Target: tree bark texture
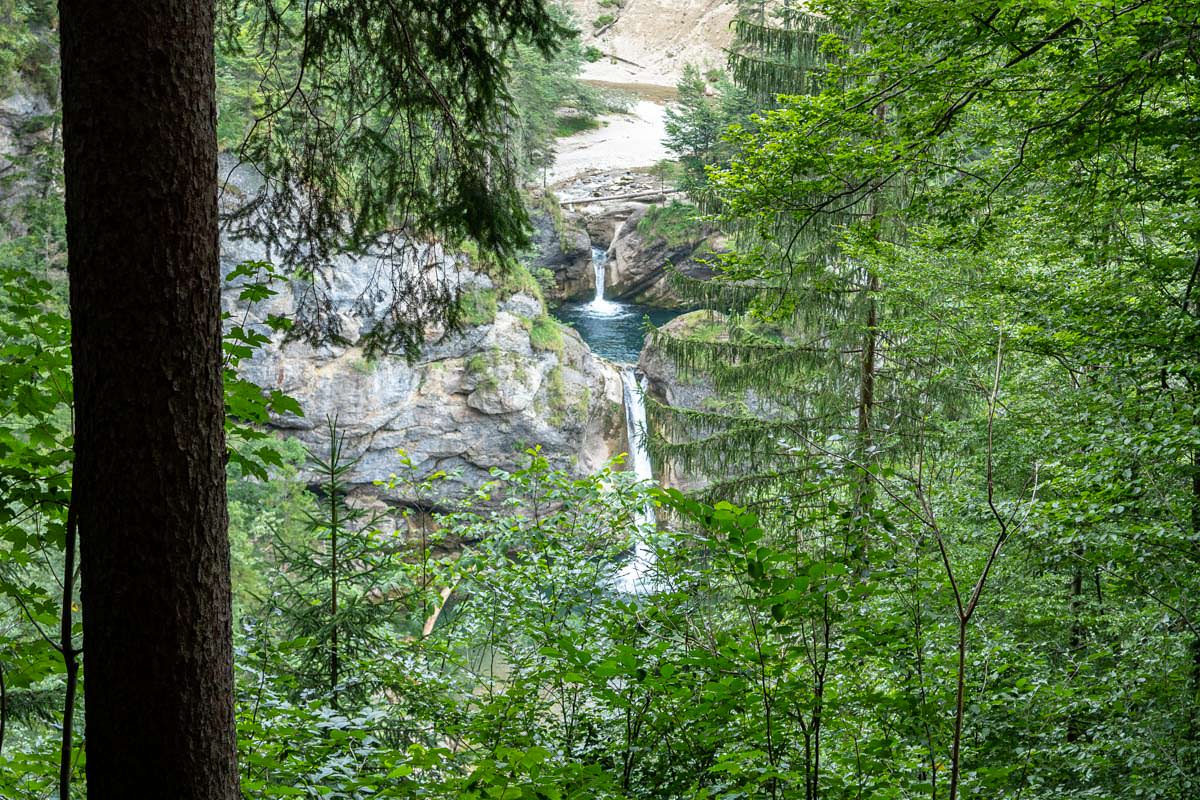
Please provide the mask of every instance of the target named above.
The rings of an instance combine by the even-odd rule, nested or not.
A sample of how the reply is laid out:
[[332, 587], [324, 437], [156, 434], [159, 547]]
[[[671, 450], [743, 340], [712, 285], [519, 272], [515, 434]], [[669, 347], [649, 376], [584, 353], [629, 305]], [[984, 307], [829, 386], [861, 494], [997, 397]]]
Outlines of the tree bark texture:
[[74, 493], [78, 516], [82, 581], [88, 798], [114, 800], [150, 796], [186, 800], [232, 800], [238, 796], [232, 691], [230, 582], [225, 487], [216, 182], [214, 0], [60, 0], [64, 143], [76, 421]]

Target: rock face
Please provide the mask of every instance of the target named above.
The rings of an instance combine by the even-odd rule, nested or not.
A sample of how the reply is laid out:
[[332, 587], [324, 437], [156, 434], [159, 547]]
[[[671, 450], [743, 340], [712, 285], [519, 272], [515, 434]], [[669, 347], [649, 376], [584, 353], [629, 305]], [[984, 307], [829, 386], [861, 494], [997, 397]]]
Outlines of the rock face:
[[[709, 378], [685, 374], [665, 352], [651, 340], [642, 351], [638, 366], [646, 378], [646, 394], [658, 402], [675, 408], [711, 411], [716, 409], [718, 393]], [[662, 333], [675, 338], [687, 338], [712, 334], [712, 338], [719, 340], [727, 337], [722, 331], [725, 321], [724, 315], [710, 311], [694, 311], [677, 317], [662, 327]], [[665, 486], [691, 492], [703, 490], [710, 483], [705, 477], [684, 471], [673, 463], [660, 464], [660, 482]], [[652, 413], [648, 424], [655, 428], [655, 420]], [[657, 432], [662, 435], [663, 429], [658, 425]]]
[[[670, 357], [651, 340], [642, 351], [638, 366], [647, 378], [647, 391], [661, 402], [674, 407], [706, 410], [715, 392], [710, 380], [685, 376]], [[682, 339], [696, 336], [703, 329], [719, 331], [725, 322], [725, 317], [718, 312], [703, 310], [680, 315], [661, 327], [663, 335]], [[728, 340], [727, 335], [718, 332], [712, 339], [717, 341]]]
[[38, 148], [52, 144], [56, 131], [51, 122], [52, 107], [46, 97], [33, 92], [20, 92], [0, 98], [0, 195], [0, 235], [21, 236], [27, 232], [20, 215], [14, 211], [38, 186], [34, 165]]
[[529, 268], [537, 276], [539, 270], [548, 270], [553, 276], [552, 286], [546, 287], [549, 300], [557, 302], [592, 297], [595, 282], [592, 267], [591, 248], [592, 244], [587, 231], [581, 227], [573, 216], [562, 213], [556, 216], [538, 207], [531, 212], [531, 220], [533, 224], [533, 252], [528, 261]]
[[[768, 419], [786, 414], [788, 410], [773, 398], [750, 389], [719, 391], [710, 377], [698, 371], [691, 372], [681, 369], [660, 344], [651, 339], [642, 350], [638, 366], [645, 376], [647, 394], [660, 403], [675, 408], [738, 415], [748, 412], [761, 419]], [[729, 341], [728, 318], [717, 311], [699, 310], [680, 315], [660, 328], [662, 334], [673, 339], [715, 343]], [[669, 463], [661, 466], [661, 483], [686, 491], [701, 491], [711, 483], [708, 478], [693, 471], [685, 471], [677, 465]], [[706, 431], [693, 431], [693, 440], [705, 438]], [[667, 433], [660, 417], [656, 429], [659, 434]], [[656, 427], [655, 416], [650, 414], [650, 426]]]
[[584, 223], [594, 246], [609, 250], [626, 220], [637, 211], [645, 208], [646, 204], [634, 201], [615, 201], [588, 207], [589, 213], [584, 218]]
[[[638, 365], [646, 379], [646, 393], [658, 402], [675, 408], [704, 409], [707, 401], [715, 393], [710, 381], [686, 378], [668, 355], [650, 340], [642, 351]], [[659, 465], [659, 479], [663, 486], [690, 492], [701, 490], [709, 483], [705, 478], [687, 474], [676, 465], [669, 462]], [[682, 315], [663, 326], [662, 333], [677, 337], [685, 337], [695, 325], [707, 318], [710, 312], [697, 311]], [[650, 427], [656, 427], [660, 436], [663, 432], [651, 413], [649, 420]]]
[[[491, 467], [513, 468], [523, 463], [523, 450], [538, 445], [553, 464], [581, 475], [592, 471], [625, 448], [622, 384], [618, 369], [593, 354], [574, 331], [546, 317], [543, 303], [526, 290], [506, 290], [435, 244], [414, 244], [412, 269], [434, 269], [492, 303], [483, 305], [490, 318], [478, 319], [459, 333], [428, 332], [431, 343], [423, 346], [412, 364], [399, 356], [368, 357], [364, 338], [393, 304], [379, 273], [390, 268], [375, 256], [342, 256], [308, 281], [293, 281], [268, 300], [250, 306], [234, 284], [223, 295], [223, 308], [233, 320], [272, 336], [270, 342], [242, 365], [243, 375], [266, 389], [279, 389], [297, 399], [306, 416], [285, 415], [270, 423], [320, 453], [327, 443], [326, 417], [336, 417], [350, 456], [359, 458], [348, 478], [360, 499], [399, 504], [438, 504], [464, 495], [487, 480]], [[337, 323], [338, 341], [315, 345], [272, 334], [265, 324], [269, 314], [302, 318], [316, 312]], [[435, 496], [421, 499], [402, 488], [387, 492], [373, 484], [401, 471], [399, 449], [406, 452], [419, 476], [441, 469], [452, 476], [436, 485]], [[270, 261], [271, 249], [258, 241], [225, 235], [222, 242], [222, 267], [226, 274], [246, 260]]]
[[733, 0], [640, 0], [610, 4], [601, 0], [570, 0], [568, 5], [575, 14], [583, 33], [583, 45], [596, 47], [608, 56], [588, 65], [584, 73], [588, 78], [614, 82], [664, 84], [673, 85], [678, 79], [684, 64], [691, 63], [704, 67], [721, 66], [725, 63], [725, 48], [730, 46], [732, 37], [731, 22], [739, 5]]
[[644, 223], [650, 210], [643, 207], [634, 211], [619, 227], [611, 248], [612, 256], [606, 278], [609, 297], [658, 307], [677, 307], [684, 304], [684, 300], [669, 282], [669, 271], [672, 267], [687, 276], [698, 279], [706, 279], [712, 276], [711, 268], [697, 260], [712, 251], [709, 241], [711, 231], [699, 227], [674, 241], [646, 230]]

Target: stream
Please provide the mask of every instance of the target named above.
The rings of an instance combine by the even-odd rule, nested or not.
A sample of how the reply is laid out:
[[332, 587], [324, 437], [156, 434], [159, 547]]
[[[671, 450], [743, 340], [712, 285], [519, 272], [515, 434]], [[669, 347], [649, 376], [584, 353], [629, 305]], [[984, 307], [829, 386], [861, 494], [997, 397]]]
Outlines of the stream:
[[[630, 467], [639, 482], [654, 480], [650, 458], [645, 444], [647, 420], [644, 398], [645, 380], [635, 368], [645, 341], [645, 321], [647, 317], [655, 325], [663, 325], [683, 312], [676, 309], [665, 309], [605, 299], [604, 293], [608, 257], [604, 249], [592, 247], [592, 260], [596, 289], [591, 301], [565, 304], [554, 312], [558, 319], [575, 327], [585, 341], [598, 355], [617, 363], [621, 371]], [[636, 594], [653, 590], [648, 575], [653, 563], [653, 553], [644, 536], [655, 529], [656, 520], [653, 508], [641, 507], [632, 519], [639, 532], [632, 554], [619, 570], [614, 585], [621, 592]]]
[[[621, 372], [632, 470], [638, 482], [653, 481], [652, 467], [645, 443], [647, 431], [647, 420], [644, 401], [645, 379], [638, 377], [633, 368], [625, 368]], [[626, 593], [635, 594], [653, 590], [653, 583], [649, 573], [653, 565], [654, 553], [644, 537], [656, 529], [656, 515], [651, 507], [644, 505], [634, 515], [633, 521], [639, 532], [631, 557], [621, 568], [617, 575], [616, 588]]]

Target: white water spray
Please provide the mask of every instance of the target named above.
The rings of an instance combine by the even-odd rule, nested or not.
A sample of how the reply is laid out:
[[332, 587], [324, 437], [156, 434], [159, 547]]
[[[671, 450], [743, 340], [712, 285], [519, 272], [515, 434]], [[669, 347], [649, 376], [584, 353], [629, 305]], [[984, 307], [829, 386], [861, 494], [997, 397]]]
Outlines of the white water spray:
[[[644, 381], [639, 381], [632, 367], [621, 371], [629, 448], [634, 475], [639, 482], [649, 481], [653, 479], [650, 457], [646, 447], [647, 421], [644, 399]], [[623, 592], [634, 594], [651, 589], [652, 585], [649, 573], [653, 565], [653, 552], [644, 538], [655, 530], [656, 520], [653, 509], [647, 505], [639, 508], [633, 519], [638, 532], [632, 558], [621, 569], [617, 577], [616, 587]]]
[[597, 247], [592, 247], [592, 263], [595, 282], [595, 291], [593, 299], [585, 307], [588, 312], [595, 316], [614, 316], [623, 312], [623, 307], [619, 304], [606, 300], [604, 296], [608, 256], [606, 251]]

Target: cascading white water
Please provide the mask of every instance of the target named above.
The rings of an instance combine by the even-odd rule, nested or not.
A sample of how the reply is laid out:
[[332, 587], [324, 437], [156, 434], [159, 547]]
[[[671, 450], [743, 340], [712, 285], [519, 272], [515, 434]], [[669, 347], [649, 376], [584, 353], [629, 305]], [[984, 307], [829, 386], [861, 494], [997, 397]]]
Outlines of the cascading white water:
[[[647, 420], [644, 399], [644, 382], [638, 380], [633, 368], [626, 368], [621, 371], [630, 457], [634, 474], [639, 482], [653, 480], [651, 463], [646, 446]], [[635, 515], [634, 521], [637, 528], [637, 536], [633, 556], [621, 569], [617, 578], [617, 588], [623, 592], [635, 594], [652, 588], [649, 575], [654, 554], [644, 538], [654, 530], [656, 521], [653, 509], [648, 506], [642, 506]]]
[[604, 299], [604, 292], [606, 276], [607, 253], [599, 248], [593, 246], [592, 251], [592, 261], [595, 284], [595, 289], [593, 302], [602, 302]]
[[588, 312], [596, 316], [612, 316], [620, 313], [624, 310], [620, 304], [606, 300], [604, 296], [608, 256], [606, 251], [597, 247], [592, 247], [592, 261], [595, 284], [595, 291], [593, 299], [585, 307]]

